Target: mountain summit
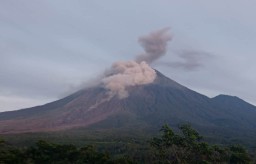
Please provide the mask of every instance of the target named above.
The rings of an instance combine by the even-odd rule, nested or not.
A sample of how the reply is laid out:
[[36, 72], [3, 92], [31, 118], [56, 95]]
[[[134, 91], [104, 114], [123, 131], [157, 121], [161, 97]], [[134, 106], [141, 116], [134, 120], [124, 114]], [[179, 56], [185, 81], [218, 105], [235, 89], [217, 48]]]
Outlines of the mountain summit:
[[81, 90], [69, 96], [54, 102], [49, 103], [44, 105], [15, 111], [4, 112], [0, 113], [0, 133], [15, 133], [53, 131], [69, 129], [80, 127], [87, 128], [96, 128], [107, 129], [116, 128], [129, 129], [142, 127], [150, 129], [156, 129], [165, 123], [175, 126], [184, 123], [190, 123], [194, 126], [207, 132], [212, 132], [216, 133], [227, 132], [231, 135], [236, 131], [253, 133], [256, 132], [256, 107], [236, 97], [221, 95], [214, 98], [210, 98], [187, 88], [168, 78], [156, 70], [156, 77], [152, 83], [141, 85], [130, 86], [125, 89], [129, 92], [129, 96], [125, 98], [119, 98], [118, 95], [109, 96], [109, 91], [101, 85]]

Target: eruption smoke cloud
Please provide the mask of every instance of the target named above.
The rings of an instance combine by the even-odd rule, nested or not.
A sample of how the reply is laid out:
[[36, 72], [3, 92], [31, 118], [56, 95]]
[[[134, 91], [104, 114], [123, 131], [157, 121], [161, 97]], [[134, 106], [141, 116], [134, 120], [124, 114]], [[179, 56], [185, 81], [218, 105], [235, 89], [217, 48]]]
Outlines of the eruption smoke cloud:
[[117, 94], [120, 99], [128, 97], [128, 92], [125, 87], [132, 86], [146, 84], [152, 83], [156, 77], [156, 73], [155, 70], [150, 67], [147, 63], [143, 61], [140, 63], [138, 63], [134, 61], [129, 61], [127, 62], [118, 62], [113, 64], [112, 69], [111, 69], [114, 74], [103, 79], [103, 81], [105, 88], [110, 90], [110, 94], [113, 95]]
[[140, 44], [144, 49], [145, 53], [138, 56], [137, 55], [136, 61], [139, 62], [144, 61], [150, 64], [164, 55], [166, 55], [165, 54], [167, 50], [167, 43], [173, 38], [168, 34], [169, 28], [165, 28], [158, 31], [153, 32], [149, 35], [145, 36], [139, 38], [139, 42]]
[[165, 28], [158, 31], [153, 32], [146, 36], [140, 37], [139, 40], [140, 45], [145, 49], [145, 53], [137, 56], [135, 61], [127, 61], [117, 62], [113, 64], [109, 72], [111, 74], [105, 75], [107, 76], [101, 80], [105, 88], [109, 90], [110, 97], [117, 95], [120, 99], [125, 98], [129, 96], [127, 89], [127, 87], [152, 83], [156, 79], [156, 74], [155, 70], [148, 65], [158, 59], [166, 53], [167, 46], [167, 42], [171, 40], [171, 37], [168, 32], [169, 28]]

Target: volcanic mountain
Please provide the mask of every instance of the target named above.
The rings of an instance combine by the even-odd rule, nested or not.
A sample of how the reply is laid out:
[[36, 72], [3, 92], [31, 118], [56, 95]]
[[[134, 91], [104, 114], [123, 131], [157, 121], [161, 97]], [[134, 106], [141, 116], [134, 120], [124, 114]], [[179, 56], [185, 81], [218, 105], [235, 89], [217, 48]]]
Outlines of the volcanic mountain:
[[43, 105], [25, 109], [0, 113], [0, 134], [9, 133], [40, 132], [63, 130], [81, 127], [85, 128], [95, 128], [108, 129], [119, 128], [123, 129], [128, 128], [130, 129], [135, 128], [146, 127], [149, 129], [157, 129], [165, 123], [175, 126], [184, 123], [189, 123], [198, 128], [206, 132], [220, 134], [223, 132], [228, 133], [228, 135], [235, 135], [239, 133], [246, 134], [250, 136], [255, 136], [256, 128], [256, 107], [236, 97], [222, 95], [212, 98], [205, 96], [187, 88], [168, 78], [156, 70], [157, 76], [153, 83], [142, 85], [131, 86], [126, 89], [130, 95], [126, 98], [121, 99], [117, 96], [109, 97], [108, 90], [100, 85], [93, 87], [84, 89], [60, 100]]

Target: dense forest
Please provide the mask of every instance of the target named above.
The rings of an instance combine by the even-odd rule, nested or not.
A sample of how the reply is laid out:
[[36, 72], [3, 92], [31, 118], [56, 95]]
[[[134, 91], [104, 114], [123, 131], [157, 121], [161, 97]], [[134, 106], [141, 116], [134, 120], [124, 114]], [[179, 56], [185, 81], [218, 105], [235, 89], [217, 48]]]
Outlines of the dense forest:
[[107, 149], [103, 149], [93, 145], [77, 146], [70, 144], [63, 144], [55, 143], [43, 140], [39, 140], [35, 145], [22, 147], [8, 143], [2, 139], [0, 141], [0, 163], [3, 164], [47, 164], [89, 164], [118, 163], [126, 164], [133, 163], [159, 163], [163, 164], [174, 163], [187, 163], [191, 164], [204, 163], [229, 163], [233, 164], [252, 163], [256, 163], [255, 153], [249, 152], [243, 147], [239, 145], [224, 146], [218, 145], [214, 145], [204, 142], [203, 141], [203, 137], [189, 125], [181, 125], [179, 128], [180, 132], [175, 133], [168, 125], [164, 125], [161, 129], [159, 135], [149, 140], [143, 146], [139, 143], [131, 148], [128, 143], [121, 146], [117, 144], [113, 144]]

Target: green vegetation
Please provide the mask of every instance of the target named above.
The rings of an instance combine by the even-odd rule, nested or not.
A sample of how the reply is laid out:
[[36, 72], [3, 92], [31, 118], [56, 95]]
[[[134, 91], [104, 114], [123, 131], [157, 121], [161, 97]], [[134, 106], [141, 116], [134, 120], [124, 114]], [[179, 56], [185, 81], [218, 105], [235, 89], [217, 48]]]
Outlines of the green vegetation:
[[110, 163], [119, 164], [140, 163], [159, 163], [157, 164], [182, 163], [196, 164], [203, 163], [225, 163], [240, 164], [255, 163], [255, 156], [249, 154], [242, 146], [234, 145], [229, 147], [225, 146], [211, 145], [202, 141], [202, 137], [196, 130], [192, 129], [190, 125], [183, 125], [179, 127], [180, 133], [175, 133], [168, 125], [164, 125], [159, 136], [151, 139], [147, 142], [141, 142], [137, 141], [124, 143], [120, 142], [112, 142], [112, 144], [105, 147], [100, 145], [105, 143], [103, 142], [99, 143], [97, 147], [92, 145], [78, 146], [71, 144], [67, 144], [53, 143], [48, 141], [42, 140], [37, 141], [36, 144], [30, 146], [24, 147], [15, 146], [1, 139], [0, 140], [0, 163], [3, 164], [61, 164], [99, 164]]
[[241, 146], [237, 145], [229, 147], [222, 147], [215, 145], [210, 145], [205, 142], [201, 142], [202, 138], [197, 131], [191, 128], [190, 125], [183, 125], [179, 128], [183, 134], [179, 135], [174, 133], [171, 128], [166, 125], [164, 125], [161, 130], [163, 132], [161, 136], [157, 138], [153, 138], [151, 142], [152, 147], [155, 149], [154, 154], [156, 163], [188, 163], [192, 164], [203, 163], [230, 163], [234, 164], [237, 163], [248, 163], [252, 162], [246, 150]]

